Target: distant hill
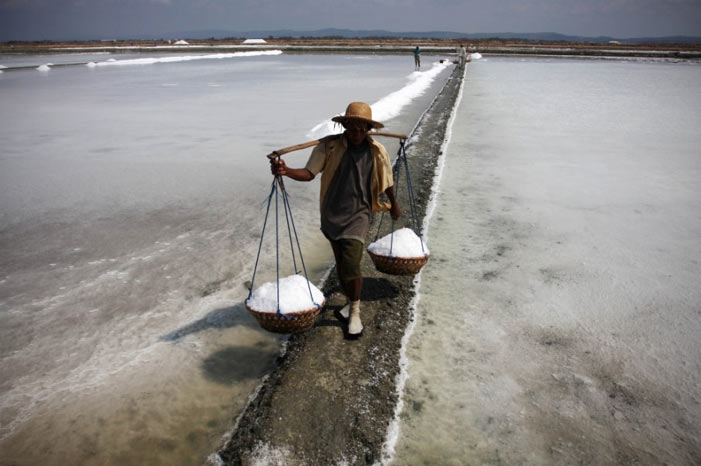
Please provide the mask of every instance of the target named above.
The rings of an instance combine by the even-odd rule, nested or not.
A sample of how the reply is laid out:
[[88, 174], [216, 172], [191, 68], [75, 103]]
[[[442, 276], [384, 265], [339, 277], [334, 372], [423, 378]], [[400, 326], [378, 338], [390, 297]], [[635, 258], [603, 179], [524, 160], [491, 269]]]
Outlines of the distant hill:
[[[356, 30], [328, 28], [310, 31], [278, 30], [238, 31], [214, 30], [182, 31], [166, 37], [176, 38], [203, 39], [213, 38], [217, 39], [232, 38], [300, 38], [307, 37], [314, 38], [331, 37], [354, 38], [396, 38], [419, 39], [462, 39], [466, 40], [503, 39], [537, 41], [553, 41], [603, 43], [613, 41], [631, 44], [655, 43], [664, 44], [701, 44], [701, 37], [679, 36], [626, 38], [605, 36], [589, 37], [566, 35], [552, 32], [532, 33], [499, 32], [491, 33], [465, 33], [446, 31], [394, 32], [383, 30]], [[163, 35], [139, 38], [157, 39], [165, 37]]]

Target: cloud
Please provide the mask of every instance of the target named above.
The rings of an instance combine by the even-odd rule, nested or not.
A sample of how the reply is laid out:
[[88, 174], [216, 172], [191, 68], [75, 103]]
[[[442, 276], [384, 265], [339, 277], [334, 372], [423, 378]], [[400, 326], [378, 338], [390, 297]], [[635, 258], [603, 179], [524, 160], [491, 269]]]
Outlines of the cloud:
[[384, 29], [392, 31], [424, 31], [439, 30], [461, 32], [557, 32], [583, 36], [608, 35], [623, 37], [667, 35], [701, 35], [701, 0], [353, 0], [165, 0], [0, 0], [0, 40], [26, 40], [116, 37], [138, 37], [144, 34], [172, 34], [181, 31], [214, 30], [236, 31], [289, 29], [302, 31], [331, 27], [353, 29]]
[[51, 2], [47, 0], [0, 0], [0, 8], [7, 9], [37, 8], [41, 8], [49, 6]]
[[0, 0], [0, 8], [7, 9], [33, 9], [38, 10], [48, 8], [75, 7], [99, 7], [109, 5], [123, 6], [125, 8], [137, 7], [140, 5], [154, 4], [172, 6], [172, 0], [52, 0]]

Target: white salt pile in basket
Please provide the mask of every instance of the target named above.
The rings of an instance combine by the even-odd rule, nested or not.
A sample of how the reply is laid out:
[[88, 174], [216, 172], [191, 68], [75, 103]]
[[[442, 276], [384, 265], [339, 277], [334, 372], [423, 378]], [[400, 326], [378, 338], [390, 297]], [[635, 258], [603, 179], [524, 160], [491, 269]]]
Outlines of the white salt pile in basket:
[[391, 247], [391, 257], [411, 258], [422, 257], [430, 253], [425, 243], [409, 228], [403, 228], [393, 232], [393, 239], [391, 234], [387, 235], [370, 244], [367, 249], [374, 254], [381, 256], [390, 256], [390, 245]]
[[[295, 312], [305, 311], [316, 307], [315, 302], [321, 306], [325, 299], [323, 293], [313, 284], [309, 281], [309, 286], [306, 278], [299, 275], [292, 275], [279, 280], [280, 288], [280, 312], [284, 314]], [[259, 312], [264, 312], [277, 313], [277, 286], [276, 282], [266, 282], [255, 290], [247, 301], [247, 305], [252, 309]], [[310, 287], [314, 301], [312, 302], [309, 291]]]

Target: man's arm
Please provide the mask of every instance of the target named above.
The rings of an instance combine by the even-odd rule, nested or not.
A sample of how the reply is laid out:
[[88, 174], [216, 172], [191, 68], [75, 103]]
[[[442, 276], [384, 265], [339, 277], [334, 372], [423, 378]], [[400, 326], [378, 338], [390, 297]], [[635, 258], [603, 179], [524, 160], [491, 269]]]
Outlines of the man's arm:
[[312, 181], [316, 176], [306, 168], [289, 168], [281, 158], [276, 160], [271, 158], [271, 171], [273, 175], [280, 176], [286, 176], [297, 181]]
[[385, 190], [385, 194], [386, 194], [391, 204], [390, 210], [390, 214], [393, 220], [397, 220], [401, 215], [401, 211], [398, 203], [395, 197], [394, 192], [394, 188], [395, 187], [391, 186]]
[[271, 165], [271, 171], [273, 175], [286, 176], [297, 181], [311, 181], [316, 177], [315, 173], [322, 172], [325, 165], [327, 152], [333, 148], [333, 141], [341, 138], [342, 134], [334, 134], [319, 139], [318, 143], [312, 152], [305, 168], [297, 169], [287, 167], [283, 159], [278, 156], [270, 159]]

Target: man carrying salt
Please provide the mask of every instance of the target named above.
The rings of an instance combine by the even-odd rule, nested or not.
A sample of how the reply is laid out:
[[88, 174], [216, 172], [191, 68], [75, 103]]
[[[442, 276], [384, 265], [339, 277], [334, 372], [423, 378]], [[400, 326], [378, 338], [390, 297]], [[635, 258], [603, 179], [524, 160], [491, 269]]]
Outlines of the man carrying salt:
[[[321, 143], [315, 147], [304, 168], [289, 168], [281, 158], [271, 160], [272, 173], [277, 176], [285, 176], [298, 181], [312, 181], [318, 173], [322, 173], [320, 191], [321, 230], [329, 241], [333, 250], [338, 274], [347, 302], [340, 314], [348, 321], [348, 335], [355, 338], [362, 334], [363, 327], [360, 317], [360, 301], [363, 279], [360, 266], [364, 247], [364, 241], [368, 231], [372, 212], [388, 210], [394, 220], [400, 218], [400, 209], [394, 194], [394, 185], [389, 157], [385, 148], [368, 134], [369, 130], [384, 128], [383, 124], [373, 120], [370, 106], [362, 102], [352, 102], [348, 106], [344, 115], [332, 118], [333, 122], [340, 123], [345, 129], [344, 133], [333, 137], [323, 138]], [[385, 193], [389, 202], [380, 198], [380, 193]]]

